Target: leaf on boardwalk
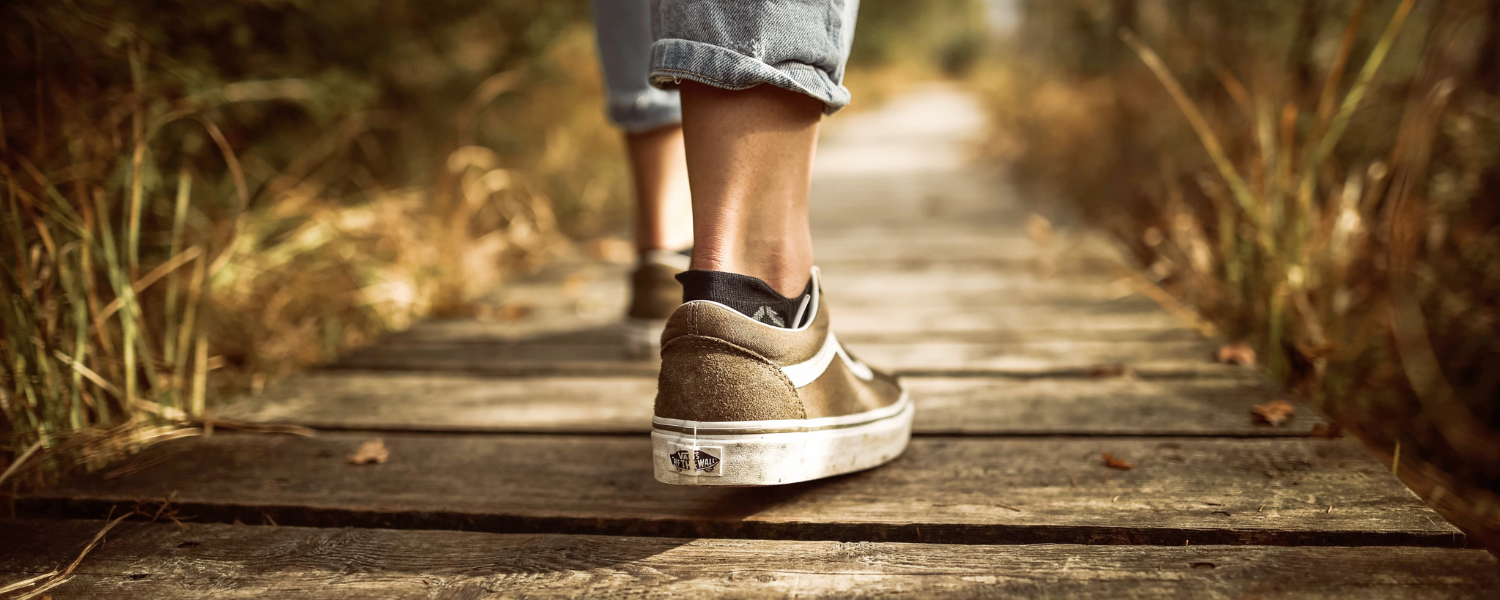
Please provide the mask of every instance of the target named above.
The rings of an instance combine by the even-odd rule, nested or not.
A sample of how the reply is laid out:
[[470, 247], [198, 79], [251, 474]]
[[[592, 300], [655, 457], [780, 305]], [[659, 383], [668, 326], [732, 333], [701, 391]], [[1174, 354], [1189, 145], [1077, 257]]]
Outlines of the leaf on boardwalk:
[[1257, 422], [1279, 427], [1287, 421], [1295, 411], [1295, 406], [1283, 400], [1274, 400], [1263, 404], [1253, 406], [1251, 412]]
[[1030, 214], [1026, 228], [1028, 236], [1037, 246], [1045, 248], [1050, 245], [1053, 237], [1053, 228], [1051, 223], [1045, 218], [1036, 214]]
[[357, 465], [372, 464], [383, 464], [388, 459], [389, 451], [385, 446], [382, 438], [376, 438], [364, 442], [357, 451], [347, 457], [350, 464]]
[[1327, 424], [1319, 424], [1315, 425], [1311, 433], [1312, 437], [1324, 439], [1335, 439], [1342, 436], [1342, 426], [1336, 422], [1332, 422]]
[[1088, 373], [1088, 377], [1098, 379], [1109, 378], [1136, 379], [1136, 374], [1132, 368], [1124, 364], [1102, 364], [1091, 367]]
[[1229, 364], [1242, 365], [1252, 365], [1256, 364], [1256, 352], [1248, 343], [1242, 342], [1226, 345], [1219, 348], [1216, 353], [1215, 357], [1218, 362]]
[[1111, 453], [1103, 453], [1102, 456], [1104, 463], [1108, 467], [1120, 470], [1129, 470], [1133, 468], [1134, 464], [1121, 457], [1117, 457]]
[[498, 316], [500, 320], [507, 322], [514, 322], [525, 318], [531, 314], [534, 307], [529, 304], [509, 302], [500, 306], [499, 312]]

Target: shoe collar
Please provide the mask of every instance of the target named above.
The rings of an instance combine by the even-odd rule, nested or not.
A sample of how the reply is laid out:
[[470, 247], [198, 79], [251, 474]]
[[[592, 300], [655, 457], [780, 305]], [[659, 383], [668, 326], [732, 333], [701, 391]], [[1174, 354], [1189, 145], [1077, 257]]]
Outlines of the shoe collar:
[[684, 303], [684, 307], [691, 304], [704, 304], [718, 306], [739, 318], [763, 327], [783, 332], [801, 332], [807, 330], [816, 321], [820, 307], [821, 292], [820, 269], [814, 265], [811, 269], [812, 289], [811, 298], [808, 302], [807, 315], [803, 318], [804, 324], [799, 327], [793, 328], [778, 327], [752, 318], [731, 307], [721, 303], [710, 300], [695, 300]]

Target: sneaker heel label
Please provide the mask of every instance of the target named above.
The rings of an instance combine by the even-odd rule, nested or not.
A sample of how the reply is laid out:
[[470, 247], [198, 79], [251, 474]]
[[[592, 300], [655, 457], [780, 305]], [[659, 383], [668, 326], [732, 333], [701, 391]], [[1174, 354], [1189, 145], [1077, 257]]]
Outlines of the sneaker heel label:
[[702, 476], [722, 476], [724, 453], [722, 447], [703, 447], [675, 446], [675, 450], [668, 455], [671, 464], [678, 473], [690, 474]]

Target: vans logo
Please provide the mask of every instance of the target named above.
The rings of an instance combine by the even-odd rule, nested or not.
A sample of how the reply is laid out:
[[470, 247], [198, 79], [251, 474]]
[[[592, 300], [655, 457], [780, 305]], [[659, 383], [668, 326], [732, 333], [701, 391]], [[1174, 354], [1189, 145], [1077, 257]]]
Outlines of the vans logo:
[[680, 450], [670, 455], [670, 459], [674, 467], [677, 471], [689, 470], [693, 468], [693, 453], [687, 450]]
[[765, 306], [761, 306], [752, 317], [752, 319], [765, 323], [774, 325], [778, 327], [785, 327], [785, 323], [779, 314], [775, 310]]
[[722, 472], [721, 468], [723, 452], [721, 447], [701, 448], [681, 448], [667, 456], [676, 472], [694, 472], [700, 475], [721, 476]]

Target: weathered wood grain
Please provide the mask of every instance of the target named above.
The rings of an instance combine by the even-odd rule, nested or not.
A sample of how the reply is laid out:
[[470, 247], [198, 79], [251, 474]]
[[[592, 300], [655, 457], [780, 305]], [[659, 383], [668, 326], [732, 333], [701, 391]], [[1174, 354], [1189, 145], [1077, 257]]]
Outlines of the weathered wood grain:
[[[172, 499], [182, 512], [209, 521], [528, 532], [819, 540], [969, 543], [1260, 544], [1462, 546], [1463, 535], [1435, 515], [1356, 444], [1346, 439], [917, 438], [900, 460], [871, 471], [809, 483], [761, 488], [686, 488], [654, 482], [646, 437], [384, 434], [391, 459], [382, 465], [351, 466], [344, 458], [370, 436], [328, 433], [317, 437], [224, 435], [163, 443], [144, 452], [110, 478], [99, 472], [17, 500], [18, 515], [103, 517], [111, 505]], [[1136, 463], [1130, 471], [1110, 470], [1099, 457], [1106, 451]]]
[[1014, 296], [1025, 293], [1047, 293], [1065, 297], [1070, 293], [1085, 299], [1109, 299], [1122, 297], [1135, 290], [1128, 283], [1116, 284], [1122, 275], [1119, 263], [1093, 256], [1063, 256], [1060, 260], [1039, 262], [1035, 257], [1023, 259], [968, 259], [935, 255], [910, 257], [891, 261], [883, 261], [855, 256], [818, 262], [828, 293], [838, 296], [841, 303], [858, 300], [877, 301], [881, 298], [845, 298], [841, 296], [857, 296], [868, 290], [876, 290], [893, 285], [911, 286], [936, 302], [953, 292], [981, 292], [995, 294], [991, 299], [1000, 302], [1010, 301], [1005, 295]]
[[[292, 424], [335, 430], [514, 432], [648, 433], [656, 387], [655, 377], [632, 376], [503, 378], [420, 373], [324, 371], [293, 378], [256, 397], [248, 397], [213, 412], [217, 418], [237, 422]], [[1274, 428], [1252, 423], [1250, 407], [1283, 396], [1254, 383], [1231, 380], [1183, 381], [1147, 381], [1120, 379], [1021, 379], [986, 377], [942, 378], [913, 377], [906, 381], [917, 407], [914, 429], [918, 435], [946, 434], [1003, 435], [1306, 436], [1320, 420], [1312, 410], [1303, 407], [1285, 426]]]
[[[1189, 335], [1169, 335], [1165, 341], [1082, 341], [1052, 334], [1006, 342], [1006, 337], [980, 333], [954, 332], [947, 335], [933, 335], [922, 341], [892, 341], [889, 336], [848, 335], [848, 349], [870, 364], [904, 375], [983, 375], [1029, 377], [1088, 377], [1101, 370], [1112, 373], [1114, 366], [1127, 366], [1141, 378], [1258, 378], [1258, 373], [1251, 369], [1214, 363], [1209, 358], [1218, 344]], [[514, 342], [475, 342], [379, 345], [358, 349], [331, 366], [343, 369], [461, 372], [495, 375], [625, 375], [654, 376], [658, 368], [656, 360], [632, 360], [621, 343], [576, 343], [566, 340], [546, 339]]]
[[[1074, 333], [1065, 337], [1085, 339], [1094, 332], [1119, 330], [1154, 332], [1187, 329], [1191, 328], [1147, 299], [1132, 301], [1104, 302], [1054, 302], [1043, 305], [1009, 306], [915, 306], [834, 308], [832, 315], [833, 330], [842, 335], [903, 333], [912, 341], [922, 340], [926, 335], [950, 332], [981, 331], [1034, 332], [1039, 334]], [[886, 294], [911, 292], [887, 291]]]
[[[987, 314], [1026, 313], [1025, 323], [1037, 315], [1054, 323], [1068, 319], [1049, 315], [1095, 315], [1106, 320], [1130, 312], [1150, 312], [1157, 307], [1113, 274], [1115, 268], [1098, 261], [1072, 260], [1042, 264], [1035, 261], [958, 261], [929, 257], [892, 262], [830, 261], [824, 271], [826, 288], [837, 314], [856, 309], [888, 309]], [[545, 272], [513, 281], [492, 293], [484, 304], [507, 307], [472, 327], [490, 337], [512, 337], [553, 333], [613, 324], [625, 310], [628, 299], [628, 265], [578, 259], [551, 266]], [[442, 320], [418, 324], [409, 331], [387, 336], [386, 341], [436, 341], [453, 338], [453, 334], [476, 335], [454, 327], [463, 321]], [[847, 323], [838, 322], [841, 331], [859, 329], [865, 318], [854, 312]], [[1044, 322], [1029, 328], [1046, 327]]]
[[1260, 384], [1230, 379], [1144, 381], [1127, 379], [1017, 379], [982, 377], [946, 378], [906, 378], [918, 410], [913, 428], [924, 435], [1072, 435], [1155, 436], [1238, 436], [1242, 437], [1307, 436], [1322, 420], [1311, 408], [1301, 407], [1285, 425], [1275, 428], [1255, 423], [1249, 410], [1255, 405], [1285, 396]]
[[952, 223], [908, 222], [898, 224], [825, 228], [814, 231], [814, 259], [852, 259], [894, 261], [937, 257], [963, 261], [972, 260], [1009, 260], [1048, 257], [1065, 260], [1071, 258], [1114, 258], [1119, 255], [1107, 242], [1088, 234], [1072, 239], [1060, 239], [1053, 245], [1041, 247], [1020, 229], [1024, 222], [1004, 226], [972, 227], [956, 226]]
[[313, 373], [288, 380], [258, 397], [244, 398], [213, 413], [216, 418], [238, 422], [296, 424], [315, 428], [402, 431], [555, 432], [610, 433], [649, 432], [656, 387], [655, 376], [545, 377], [500, 378], [419, 373], [334, 371]]
[[625, 376], [654, 377], [659, 369], [659, 360], [634, 360], [627, 355], [623, 345], [591, 345], [528, 343], [466, 344], [379, 345], [357, 349], [329, 367], [343, 369], [473, 373], [497, 376], [532, 376], [555, 375], [580, 376]]
[[1211, 362], [1208, 357], [1218, 344], [1205, 341], [1083, 341], [1054, 336], [1049, 339], [1015, 342], [919, 341], [851, 341], [849, 348], [871, 364], [906, 375], [996, 375], [1026, 377], [1090, 377], [1099, 372], [1115, 372], [1113, 367], [1126, 366], [1141, 378], [1254, 378], [1260, 376], [1255, 370]]
[[[1150, 547], [1059, 545], [981, 546], [580, 536], [188, 524], [123, 523], [87, 557], [71, 580], [53, 591], [54, 598], [105, 597], [170, 598], [451, 598], [613, 596], [677, 598], [804, 595], [1117, 599], [1266, 597], [1310, 599], [1488, 598], [1500, 583], [1496, 560], [1484, 551], [1420, 548], [1162, 546]], [[9, 537], [0, 551], [0, 584], [66, 564], [103, 524], [98, 521], [0, 521]]]
[[[447, 319], [424, 322], [404, 331], [390, 333], [381, 339], [380, 346], [398, 346], [457, 344], [516, 344], [534, 347], [555, 346], [581, 346], [624, 347], [625, 331], [618, 316], [601, 319], [562, 318], [501, 322], [466, 319]], [[988, 330], [980, 329], [926, 332], [918, 341], [1032, 343], [1054, 340], [1097, 343], [1116, 342], [1198, 342], [1208, 356], [1217, 345], [1194, 330], [1174, 327], [1169, 329], [1129, 326], [1093, 331], [1070, 328], [1054, 330]], [[854, 341], [903, 343], [913, 341], [906, 333], [848, 332], [835, 330], [841, 341]]]
[[[871, 303], [867, 301], [851, 306], [840, 305], [836, 298], [830, 302], [833, 329], [841, 336], [906, 334], [904, 338], [915, 341], [934, 335], [980, 331], [1026, 335], [1036, 338], [1055, 336], [1071, 339], [1093, 339], [1102, 332], [1134, 334], [1136, 340], [1191, 330], [1190, 326], [1162, 310], [1156, 303], [1137, 296], [1120, 299], [1056, 298], [1025, 304], [1009, 303], [1001, 299], [985, 302], [980, 296], [988, 292], [969, 291], [964, 305], [923, 303], [918, 288], [891, 287], [852, 297], [869, 298], [904, 298], [897, 303]], [[620, 310], [604, 317], [532, 319], [515, 322], [452, 320], [420, 325], [382, 340], [387, 344], [501, 340], [542, 342], [548, 337], [576, 337], [584, 333], [610, 331], [623, 313], [623, 301]]]

